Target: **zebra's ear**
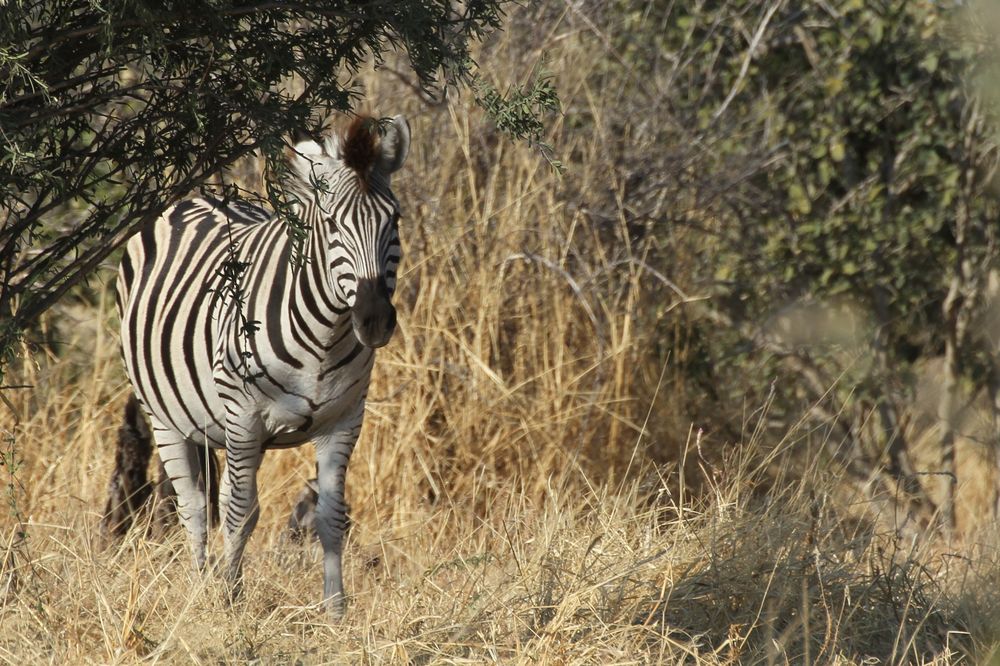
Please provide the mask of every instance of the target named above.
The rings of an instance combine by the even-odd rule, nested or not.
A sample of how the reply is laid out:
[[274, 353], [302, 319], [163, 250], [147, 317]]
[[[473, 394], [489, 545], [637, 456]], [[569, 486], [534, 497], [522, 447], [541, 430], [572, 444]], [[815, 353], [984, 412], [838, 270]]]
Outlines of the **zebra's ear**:
[[324, 137], [323, 146], [323, 150], [326, 155], [335, 159], [339, 159], [341, 155], [341, 139], [339, 135], [335, 133], [333, 133]]
[[408, 123], [403, 116], [397, 114], [386, 127], [384, 134], [381, 138], [380, 147], [380, 154], [376, 163], [376, 169], [387, 176], [398, 170], [404, 162], [408, 154], [410, 143], [410, 131]]

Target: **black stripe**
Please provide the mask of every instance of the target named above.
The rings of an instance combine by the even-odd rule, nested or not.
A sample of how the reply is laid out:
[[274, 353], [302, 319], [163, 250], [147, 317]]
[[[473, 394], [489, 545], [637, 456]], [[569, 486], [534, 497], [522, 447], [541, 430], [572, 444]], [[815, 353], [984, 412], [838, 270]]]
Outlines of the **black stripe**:
[[348, 354], [322, 373], [319, 378], [323, 379], [332, 372], [341, 369], [355, 359], [363, 350], [367, 349], [364, 345], [359, 342], [357, 342], [353, 348]]
[[294, 356], [289, 350], [285, 342], [285, 334], [282, 328], [282, 310], [285, 306], [286, 294], [287, 274], [291, 267], [291, 260], [290, 243], [284, 242], [278, 248], [277, 262], [274, 273], [274, 279], [270, 287], [269, 293], [270, 297], [265, 308], [266, 316], [265, 322], [269, 345], [279, 360], [296, 369], [301, 369], [303, 365], [302, 361]]

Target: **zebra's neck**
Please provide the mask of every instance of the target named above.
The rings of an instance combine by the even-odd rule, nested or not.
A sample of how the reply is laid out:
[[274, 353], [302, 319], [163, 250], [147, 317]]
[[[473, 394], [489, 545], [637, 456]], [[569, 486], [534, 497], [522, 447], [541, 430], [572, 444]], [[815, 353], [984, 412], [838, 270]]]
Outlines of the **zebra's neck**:
[[292, 283], [288, 292], [289, 299], [288, 310], [292, 334], [303, 343], [320, 350], [327, 351], [346, 337], [352, 337], [351, 313], [344, 296], [336, 287], [336, 276], [331, 268], [328, 253], [330, 231], [317, 215], [317, 219], [311, 220], [309, 232], [303, 248], [303, 256], [293, 261]]

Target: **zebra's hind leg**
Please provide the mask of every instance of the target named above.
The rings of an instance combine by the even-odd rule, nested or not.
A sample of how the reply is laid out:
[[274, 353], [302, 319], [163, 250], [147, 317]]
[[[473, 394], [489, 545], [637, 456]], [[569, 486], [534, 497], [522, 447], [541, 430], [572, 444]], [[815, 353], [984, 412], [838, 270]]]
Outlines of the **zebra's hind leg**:
[[[153, 494], [153, 509], [151, 525], [151, 535], [160, 540], [175, 523], [174, 518], [176, 511], [176, 493], [164, 466], [162, 458], [158, 458], [158, 478], [155, 484]], [[200, 444], [194, 447], [198, 457], [198, 481], [199, 491], [207, 495], [211, 525], [218, 526], [220, 513], [219, 500], [219, 481], [218, 462], [215, 451]]]
[[164, 468], [177, 496], [178, 512], [181, 522], [188, 534], [194, 564], [198, 571], [204, 570], [206, 558], [207, 516], [205, 492], [199, 487], [199, 460], [195, 444], [155, 421], [152, 423], [154, 436]]
[[344, 488], [348, 462], [361, 429], [363, 414], [363, 404], [354, 417], [346, 421], [330, 434], [316, 439], [316, 448], [318, 472], [318, 500], [316, 512], [315, 526], [324, 551], [324, 602], [331, 615], [336, 618], [342, 617], [346, 609], [346, 598], [343, 585], [342, 554], [344, 535], [347, 525], [347, 507]]
[[[287, 522], [285, 535], [291, 542], [300, 545], [310, 541], [314, 541], [319, 537], [316, 528], [316, 509], [318, 501], [318, 476], [306, 481], [304, 487], [297, 496]], [[346, 524], [344, 530], [345, 535], [349, 533], [351, 526], [351, 517], [350, 506], [345, 501]]]
[[297, 544], [302, 544], [309, 540], [316, 539], [315, 515], [318, 498], [318, 480], [314, 478], [307, 481], [297, 497], [287, 522], [286, 533], [290, 541]]

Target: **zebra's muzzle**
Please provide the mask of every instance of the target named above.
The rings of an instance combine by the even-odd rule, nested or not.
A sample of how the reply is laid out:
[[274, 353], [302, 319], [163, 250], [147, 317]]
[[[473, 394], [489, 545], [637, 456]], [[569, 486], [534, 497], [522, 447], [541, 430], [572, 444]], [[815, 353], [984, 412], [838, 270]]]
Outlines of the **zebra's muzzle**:
[[388, 343], [394, 331], [396, 322], [396, 311], [390, 300], [384, 280], [363, 279], [358, 281], [354, 307], [352, 313], [352, 322], [355, 334], [361, 343], [370, 348], [378, 348]]

